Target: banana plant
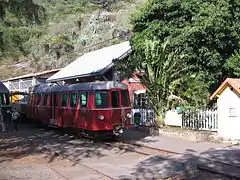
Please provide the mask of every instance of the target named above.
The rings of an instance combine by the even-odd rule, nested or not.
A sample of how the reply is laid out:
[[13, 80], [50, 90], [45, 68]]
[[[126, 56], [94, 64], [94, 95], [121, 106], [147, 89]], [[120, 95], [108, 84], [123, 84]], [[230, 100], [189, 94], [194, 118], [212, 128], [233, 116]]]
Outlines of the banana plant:
[[157, 125], [162, 125], [164, 122], [165, 114], [169, 101], [168, 97], [172, 94], [177, 91], [177, 86], [181, 85], [188, 72], [191, 67], [185, 65], [183, 55], [180, 56], [180, 52], [169, 52], [169, 40], [162, 44], [156, 39], [151, 40], [146, 40], [143, 44], [143, 52], [134, 52], [130, 58], [124, 62], [119, 63], [121, 67], [130, 67], [130, 70], [136, 70], [143, 73], [143, 75], [139, 77], [141, 79], [141, 83], [147, 87], [147, 91], [149, 102], [154, 110], [156, 119]]

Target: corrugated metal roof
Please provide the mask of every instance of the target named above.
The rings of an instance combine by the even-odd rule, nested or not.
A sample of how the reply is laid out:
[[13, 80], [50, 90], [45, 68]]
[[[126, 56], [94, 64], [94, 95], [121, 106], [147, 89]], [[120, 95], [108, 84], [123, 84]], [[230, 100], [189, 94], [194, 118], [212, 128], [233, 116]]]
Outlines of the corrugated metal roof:
[[131, 51], [131, 47], [129, 41], [127, 41], [122, 43], [107, 47], [94, 51], [85, 54], [78, 58], [74, 61], [49, 78], [48, 77], [47, 82], [57, 82], [57, 81], [70, 79], [88, 76], [91, 75], [98, 74], [102, 72], [106, 69], [111, 67], [112, 65], [112, 60], [121, 58], [123, 56], [127, 53]]
[[15, 80], [28, 78], [33, 77], [35, 77], [43, 75], [50, 73], [58, 72], [60, 69], [51, 69], [53, 70], [48, 70], [40, 72], [27, 74], [20, 76], [11, 78], [4, 80], [3, 81], [3, 82]]

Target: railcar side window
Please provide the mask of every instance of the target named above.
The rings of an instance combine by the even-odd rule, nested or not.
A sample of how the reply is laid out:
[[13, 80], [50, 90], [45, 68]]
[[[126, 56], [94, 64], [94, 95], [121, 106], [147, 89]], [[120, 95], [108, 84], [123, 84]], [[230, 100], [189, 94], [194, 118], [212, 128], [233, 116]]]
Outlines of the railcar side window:
[[48, 94], [45, 94], [44, 96], [44, 100], [43, 105], [46, 106], [47, 106]]
[[9, 94], [5, 94], [6, 100], [6, 104], [9, 105], [10, 103], [10, 98]]
[[77, 93], [71, 93], [70, 100], [70, 107], [76, 107], [77, 105]]
[[67, 105], [68, 98], [68, 94], [63, 94], [62, 97], [61, 105], [62, 107], [66, 107]]
[[95, 102], [96, 108], [108, 108], [109, 106], [108, 92], [101, 91], [97, 91], [99, 92], [96, 92], [95, 97]]
[[80, 98], [81, 102], [80, 106], [82, 107], [86, 107], [87, 105], [88, 97], [88, 93], [81, 93], [81, 97]]
[[112, 106], [113, 108], [118, 107], [119, 107], [119, 92], [118, 91], [114, 91], [112, 92], [111, 93], [112, 97], [111, 98], [112, 102]]
[[129, 94], [128, 90], [124, 90], [123, 89], [121, 98], [122, 100], [122, 106], [127, 107], [125, 106], [130, 106], [130, 103]]
[[3, 105], [9, 105], [9, 96], [6, 94], [1, 94], [0, 97], [0, 104]]
[[2, 95], [1, 93], [0, 98], [0, 104], [3, 105], [4, 103], [3, 93]]

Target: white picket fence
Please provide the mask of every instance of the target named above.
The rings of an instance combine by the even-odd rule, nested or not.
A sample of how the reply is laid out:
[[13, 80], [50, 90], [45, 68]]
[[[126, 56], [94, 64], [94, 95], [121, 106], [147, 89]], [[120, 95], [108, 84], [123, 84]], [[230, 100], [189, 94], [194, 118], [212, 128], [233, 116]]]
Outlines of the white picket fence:
[[219, 130], [218, 129], [218, 114], [216, 109], [206, 109], [204, 110], [190, 111], [186, 111], [182, 114], [179, 114], [175, 111], [170, 111], [172, 110], [167, 111], [165, 118], [165, 124], [171, 126], [176, 126], [189, 129], [215, 131]]
[[182, 114], [182, 127], [185, 128], [193, 129], [204, 130], [217, 131], [218, 129], [218, 114], [217, 109], [204, 109], [206, 110], [191, 111], [187, 111]]
[[[218, 129], [218, 116], [217, 109], [206, 109], [204, 110], [190, 111], [186, 111], [182, 114], [179, 114], [175, 111], [170, 110], [166, 112], [165, 119], [165, 124], [169, 126], [176, 126], [188, 129], [203, 130], [213, 131], [217, 131]], [[140, 125], [144, 125], [148, 126], [152, 124], [154, 124], [154, 119], [155, 119], [154, 115], [154, 111], [151, 109], [144, 109], [138, 108], [140, 109], [132, 109], [132, 124], [134, 124], [134, 119], [135, 113], [139, 113], [140, 115]]]
[[139, 125], [149, 126], [153, 124], [154, 122], [155, 114], [154, 116], [154, 111], [152, 109], [140, 108], [135, 108], [133, 109], [132, 110], [132, 124], [136, 124], [134, 122], [134, 116], [135, 118], [136, 114], [140, 114], [140, 123]]

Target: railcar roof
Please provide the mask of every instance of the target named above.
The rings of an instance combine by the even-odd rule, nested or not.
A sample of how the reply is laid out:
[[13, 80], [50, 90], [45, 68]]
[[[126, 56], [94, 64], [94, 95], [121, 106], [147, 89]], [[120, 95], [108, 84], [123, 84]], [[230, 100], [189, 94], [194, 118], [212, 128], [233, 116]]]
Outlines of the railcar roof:
[[119, 82], [114, 83], [113, 81], [99, 81], [97, 82], [92, 82], [75, 84], [62, 86], [50, 86], [43, 84], [45, 85], [40, 85], [35, 87], [33, 91], [33, 92], [37, 93], [48, 92], [55, 92], [72, 91], [77, 91], [100, 90], [108, 90], [114, 88], [127, 89], [128, 87], [127, 85]]
[[9, 94], [10, 92], [7, 87], [3, 84], [4, 83], [0, 81], [0, 93], [4, 93]]

